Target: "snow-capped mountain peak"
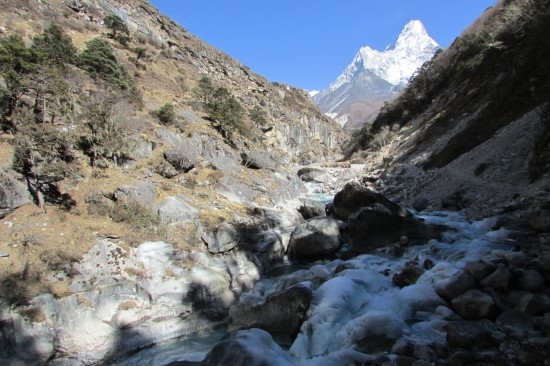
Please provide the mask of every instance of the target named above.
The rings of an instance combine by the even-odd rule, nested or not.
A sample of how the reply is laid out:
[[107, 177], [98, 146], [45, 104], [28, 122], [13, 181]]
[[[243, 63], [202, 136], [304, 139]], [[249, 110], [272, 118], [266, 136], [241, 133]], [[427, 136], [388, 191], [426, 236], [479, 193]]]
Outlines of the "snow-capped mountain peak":
[[405, 49], [406, 48], [418, 44], [418, 40], [425, 43], [432, 44], [438, 46], [436, 42], [429, 36], [423, 24], [420, 20], [412, 20], [404, 26], [397, 39], [393, 44], [389, 45], [386, 49], [386, 51], [397, 48]]
[[423, 63], [432, 58], [439, 48], [438, 44], [430, 37], [421, 21], [413, 20], [405, 25], [394, 43], [388, 46], [383, 52], [367, 46], [361, 48], [351, 63], [336, 80], [325, 89], [314, 95], [314, 99], [322, 110], [328, 113], [336, 113], [343, 117], [342, 110], [346, 104], [346, 100], [353, 94], [355, 99], [359, 99], [357, 88], [364, 90], [370, 90], [380, 98], [384, 95], [391, 95], [400, 90], [406, 85], [413, 74]]

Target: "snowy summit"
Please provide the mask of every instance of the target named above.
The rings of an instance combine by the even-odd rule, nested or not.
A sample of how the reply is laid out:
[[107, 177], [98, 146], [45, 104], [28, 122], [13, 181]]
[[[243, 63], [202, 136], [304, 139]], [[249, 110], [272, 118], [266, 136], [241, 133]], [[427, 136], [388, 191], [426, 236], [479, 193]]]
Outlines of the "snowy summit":
[[[335, 81], [313, 97], [321, 109], [326, 113], [336, 114], [338, 122], [345, 124], [351, 116], [350, 105], [363, 102], [369, 107], [380, 105], [386, 100], [390, 99], [398, 91], [404, 88], [413, 74], [425, 62], [432, 58], [439, 46], [428, 34], [422, 22], [418, 20], [413, 20], [406, 24], [395, 42], [382, 51], [376, 50], [368, 46], [362, 47], [356, 55], [352, 62]], [[375, 108], [366, 108], [363, 113], [354, 112], [356, 118], [363, 118], [361, 125], [368, 114], [379, 110]]]

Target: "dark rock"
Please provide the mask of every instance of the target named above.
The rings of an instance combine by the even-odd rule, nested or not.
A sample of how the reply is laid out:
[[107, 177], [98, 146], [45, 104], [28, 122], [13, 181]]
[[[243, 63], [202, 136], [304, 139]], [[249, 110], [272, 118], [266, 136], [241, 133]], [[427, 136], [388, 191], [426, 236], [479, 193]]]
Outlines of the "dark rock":
[[546, 313], [542, 318], [541, 327], [542, 332], [547, 336], [549, 336], [550, 334], [550, 313]]
[[124, 185], [117, 188], [113, 194], [114, 197], [117, 202], [126, 203], [131, 203], [131, 202], [139, 204], [140, 206], [147, 207], [151, 205], [157, 198], [157, 190], [155, 184], [150, 182], [141, 182], [137, 186], [131, 185]]
[[333, 253], [339, 249], [342, 239], [341, 231], [342, 222], [329, 217], [317, 217], [299, 225], [295, 228], [291, 235], [287, 251], [291, 258], [297, 259], [314, 258], [320, 258]]
[[298, 333], [310, 303], [312, 296], [312, 288], [299, 284], [286, 289], [272, 294], [267, 297], [264, 303], [260, 304], [252, 304], [245, 302], [232, 306], [229, 311], [229, 323], [231, 327], [240, 329], [259, 328], [269, 332], [270, 334], [278, 336], [283, 335], [288, 335], [293, 339]]
[[250, 151], [246, 153], [241, 153], [242, 164], [246, 167], [252, 169], [266, 169], [275, 171], [277, 167], [277, 161], [268, 153], [264, 151], [259, 151]]
[[529, 223], [532, 228], [540, 232], [546, 232], [550, 231], [550, 210], [544, 209], [540, 209], [532, 212], [532, 214]]
[[391, 338], [384, 334], [369, 334], [356, 342], [355, 348], [359, 351], [363, 353], [372, 354], [383, 352], [391, 348], [395, 341], [395, 339]]
[[529, 294], [529, 292], [525, 291], [515, 290], [511, 290], [506, 299], [511, 306], [511, 308], [517, 308], [517, 307], [521, 301], [524, 296]]
[[349, 216], [363, 207], [367, 207], [379, 204], [387, 208], [392, 215], [407, 217], [411, 216], [411, 213], [401, 207], [380, 194], [372, 191], [356, 182], [350, 182], [345, 185], [342, 190], [335, 195], [333, 202], [333, 206], [334, 212], [339, 219], [343, 220], [347, 220]]
[[403, 287], [415, 284], [418, 279], [424, 272], [424, 270], [418, 267], [410, 265], [406, 265], [399, 274], [395, 274], [392, 279], [394, 284], [400, 287]]
[[297, 173], [298, 176], [302, 181], [307, 182], [315, 182], [317, 177], [321, 176], [326, 174], [326, 171], [318, 168], [310, 167], [304, 167], [300, 169], [299, 169]]
[[472, 202], [468, 196], [466, 190], [461, 189], [455, 192], [443, 199], [441, 203], [441, 207], [445, 209], [450, 210], [458, 211], [471, 206]]
[[304, 200], [302, 204], [298, 209], [298, 211], [302, 216], [306, 220], [316, 217], [322, 217], [326, 216], [326, 210], [325, 205], [321, 202], [313, 200]]
[[512, 274], [505, 266], [501, 264], [497, 268], [493, 273], [481, 280], [481, 285], [484, 286], [491, 287], [497, 289], [508, 289], [510, 279], [512, 278]]
[[477, 321], [449, 321], [445, 327], [447, 334], [447, 342], [450, 347], [458, 347], [470, 350], [474, 348], [485, 348], [493, 346], [493, 341], [491, 337], [492, 333], [497, 330], [496, 326], [489, 320], [484, 319]]
[[495, 306], [495, 303], [492, 297], [476, 289], [472, 289], [459, 296], [454, 298], [451, 303], [453, 308], [456, 312], [458, 314], [465, 319], [483, 319], [491, 316]]
[[264, 275], [266, 277], [277, 278], [275, 277], [285, 276], [289, 274], [291, 274], [298, 271], [308, 269], [308, 266], [302, 265], [292, 264], [288, 264], [269, 269]]
[[495, 302], [495, 304], [497, 308], [500, 312], [507, 311], [512, 309], [515, 308], [515, 305], [511, 303], [507, 295], [510, 295], [505, 291], [501, 291], [490, 287], [486, 287], [485, 289], [484, 287], [484, 292], [491, 296]]
[[519, 302], [517, 309], [526, 313], [530, 315], [542, 315], [550, 311], [550, 297], [540, 294], [528, 294], [523, 296]]
[[435, 264], [432, 259], [428, 258], [426, 259], [425, 259], [422, 266], [425, 270], [429, 270], [433, 268]]
[[395, 357], [395, 365], [398, 366], [410, 366], [414, 364], [417, 360], [416, 358], [407, 356], [400, 356], [402, 355]]
[[209, 252], [216, 254], [217, 253], [223, 253], [235, 248], [238, 243], [238, 232], [232, 224], [227, 222], [223, 222], [217, 227], [211, 231], [207, 231], [202, 233], [201, 238], [206, 244]]
[[528, 269], [523, 272], [518, 284], [520, 289], [531, 292], [537, 292], [544, 284], [544, 277], [537, 271], [532, 269]]
[[442, 281], [437, 284], [435, 290], [438, 295], [439, 296], [447, 301], [450, 301], [469, 290], [474, 288], [475, 284], [473, 277], [466, 273], [463, 272], [458, 275], [452, 277], [445, 281]]
[[423, 360], [432, 361], [437, 361], [438, 357], [435, 351], [428, 346], [427, 345], [417, 344], [414, 349], [413, 355], [419, 359]]
[[516, 310], [511, 310], [502, 313], [496, 320], [495, 323], [500, 326], [505, 327], [511, 328], [515, 330], [520, 330], [526, 332], [533, 331], [534, 329], [533, 318], [529, 315], [524, 312]]
[[420, 197], [416, 199], [415, 199], [412, 205], [413, 208], [418, 212], [420, 212], [428, 208], [429, 204], [429, 200], [425, 197]]
[[448, 366], [480, 365], [502, 365], [506, 364], [505, 360], [495, 351], [491, 350], [481, 351], [473, 351], [459, 350], [455, 352], [446, 360], [445, 365]]
[[361, 209], [349, 217], [348, 222], [348, 233], [351, 239], [351, 250], [358, 253], [364, 253], [399, 241], [402, 236], [406, 236], [412, 241], [427, 241], [432, 238], [436, 238], [448, 228], [444, 226], [428, 224], [414, 217], [405, 217], [389, 213], [387, 208], [377, 204], [375, 207]]
[[467, 262], [464, 268], [464, 272], [472, 276], [475, 280], [480, 281], [495, 271], [496, 265], [492, 263], [481, 260], [476, 260], [478, 261]]
[[397, 340], [396, 340], [391, 349], [391, 352], [397, 355], [406, 356], [412, 356], [414, 351], [415, 346], [413, 342], [405, 337], [402, 337]]
[[499, 349], [505, 356], [505, 362], [497, 362], [500, 360], [494, 360], [500, 365], [547, 365], [550, 358], [550, 339], [546, 338], [539, 338], [535, 337], [526, 339], [520, 339], [516, 337], [510, 337], [500, 344]]

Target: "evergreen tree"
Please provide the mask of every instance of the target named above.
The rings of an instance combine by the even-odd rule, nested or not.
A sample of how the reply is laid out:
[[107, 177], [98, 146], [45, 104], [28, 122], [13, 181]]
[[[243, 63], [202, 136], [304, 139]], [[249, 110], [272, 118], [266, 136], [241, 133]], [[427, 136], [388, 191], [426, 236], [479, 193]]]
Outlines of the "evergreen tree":
[[171, 124], [175, 122], [176, 118], [176, 114], [175, 114], [173, 105], [170, 103], [166, 103], [160, 108], [155, 113], [156, 116], [162, 124]]
[[257, 127], [261, 127], [266, 125], [267, 123], [267, 119], [265, 111], [263, 111], [257, 104], [249, 114], [250, 118], [253, 121]]
[[132, 145], [125, 132], [120, 126], [120, 124], [114, 116], [115, 109], [119, 98], [105, 90], [101, 90], [91, 95], [83, 109], [83, 113], [81, 119], [85, 124], [86, 129], [81, 136], [79, 143], [85, 154], [90, 157], [91, 166], [103, 168], [107, 167], [110, 159], [116, 166], [119, 161], [127, 160], [131, 158]]
[[123, 45], [126, 46], [130, 40], [129, 36], [130, 32], [127, 26], [122, 19], [118, 16], [114, 14], [111, 14], [105, 17], [104, 22], [105, 26], [111, 30], [109, 37], [117, 41]]
[[69, 164], [74, 160], [74, 154], [69, 136], [63, 134], [51, 124], [37, 124], [30, 121], [22, 125], [15, 139], [15, 149], [12, 167], [24, 176], [30, 193], [39, 207], [44, 207], [45, 202], [60, 203], [70, 197], [60, 193], [58, 183], [67, 178], [71, 178], [77, 175], [76, 169]]
[[5, 131], [14, 130], [16, 127], [12, 117], [19, 102], [28, 90], [29, 86], [29, 81], [28, 76], [36, 70], [36, 65], [33, 61], [31, 53], [19, 35], [11, 35], [0, 40], [0, 73], [4, 80], [6, 87], [0, 90], [0, 98], [1, 128]]
[[41, 35], [34, 37], [31, 51], [36, 58], [38, 62], [43, 62], [51, 66], [59, 67], [63, 67], [68, 64], [74, 63], [77, 53], [77, 49], [73, 44], [71, 39], [59, 25], [55, 23], [51, 23], [44, 31]]
[[218, 130], [225, 138], [230, 138], [233, 131], [237, 130], [242, 133], [244, 132], [243, 119], [245, 110], [229, 90], [223, 87], [215, 87], [207, 76], [203, 76], [199, 81], [196, 88], [194, 89], [194, 93], [202, 104], [209, 117], [212, 121], [212, 126]]
[[110, 84], [120, 89], [129, 89], [131, 83], [128, 75], [123, 66], [119, 64], [114, 53], [113, 49], [109, 43], [100, 37], [96, 37], [87, 43], [85, 48], [79, 56], [78, 61], [79, 65], [93, 77], [98, 77], [106, 81]]

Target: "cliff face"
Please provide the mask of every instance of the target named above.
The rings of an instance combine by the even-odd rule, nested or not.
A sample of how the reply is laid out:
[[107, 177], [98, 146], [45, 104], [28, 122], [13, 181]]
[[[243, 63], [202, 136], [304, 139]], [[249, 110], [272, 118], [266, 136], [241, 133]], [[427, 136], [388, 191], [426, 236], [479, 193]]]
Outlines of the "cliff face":
[[501, 2], [489, 9], [446, 50], [438, 55], [427, 65], [394, 102], [383, 109], [371, 128], [364, 128], [346, 148], [349, 156], [363, 156], [372, 168], [382, 167], [399, 182], [391, 180], [387, 188], [398, 198], [411, 203], [419, 196], [426, 196], [434, 207], [457, 207], [449, 201], [462, 201], [461, 207], [477, 216], [486, 216], [523, 206], [537, 205], [548, 178], [548, 158], [539, 145], [547, 142], [548, 102], [550, 98], [550, 70], [548, 66], [548, 39], [542, 36], [547, 33], [550, 16], [550, 5], [544, 1], [511, 0]]

